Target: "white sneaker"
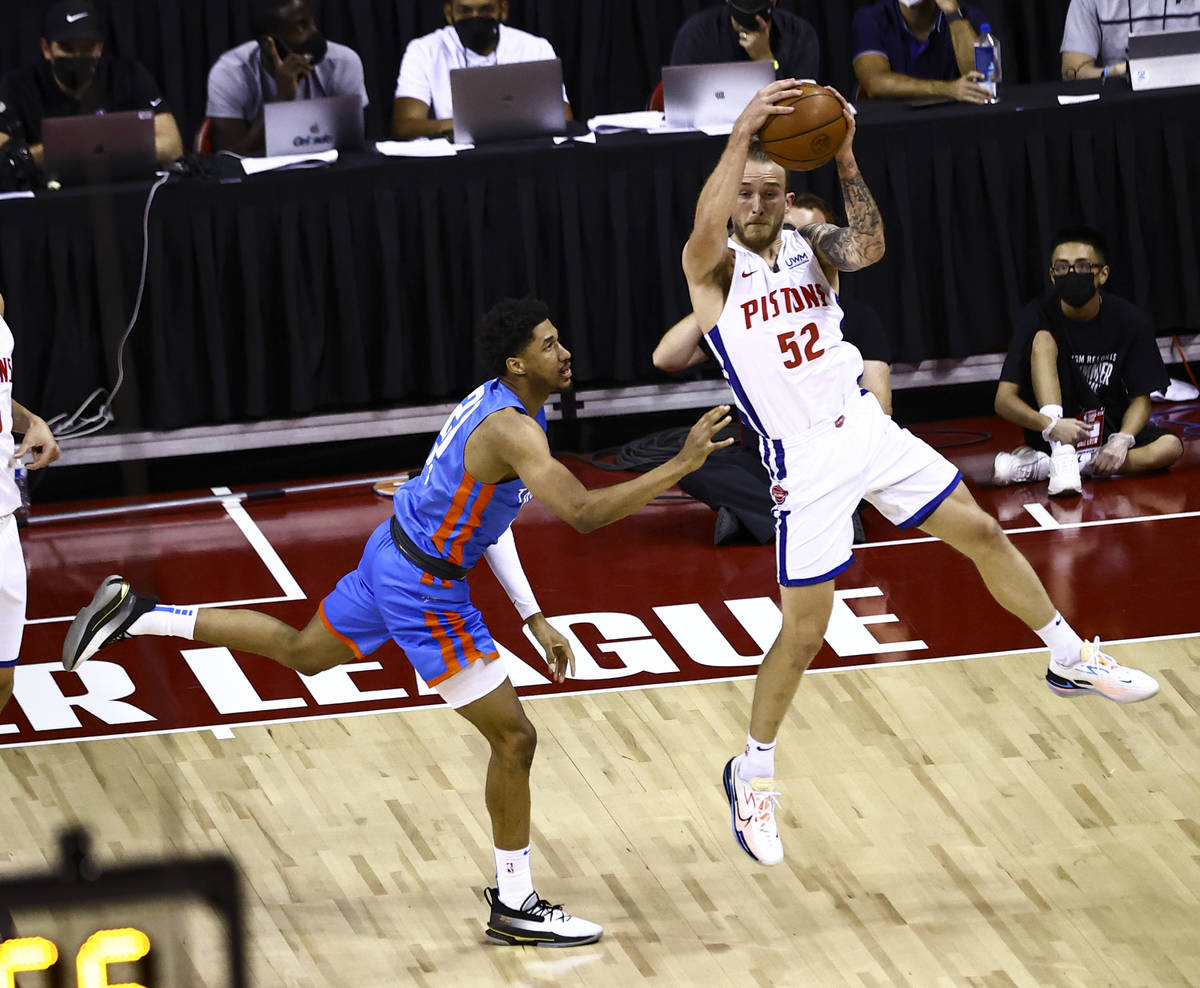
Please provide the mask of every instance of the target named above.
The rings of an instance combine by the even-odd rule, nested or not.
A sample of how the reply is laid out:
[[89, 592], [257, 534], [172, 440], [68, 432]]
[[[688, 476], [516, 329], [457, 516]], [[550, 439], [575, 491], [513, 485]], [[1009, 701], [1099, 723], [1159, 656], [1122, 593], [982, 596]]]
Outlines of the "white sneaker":
[[737, 755], [728, 762], [724, 770], [723, 781], [730, 805], [734, 835], [742, 849], [755, 860], [764, 865], [775, 865], [782, 861], [784, 854], [775, 819], [775, 811], [780, 793], [775, 788], [773, 779], [755, 778], [748, 782], [740, 778], [738, 767], [745, 755]]
[[1170, 378], [1168, 387], [1165, 391], [1155, 391], [1150, 394], [1151, 399], [1157, 401], [1167, 401], [1174, 402], [1191, 401], [1200, 396], [1200, 391], [1193, 384], [1174, 378]]
[[1072, 446], [1062, 445], [1049, 456], [1048, 493], [1051, 497], [1080, 495], [1082, 491], [1081, 477], [1076, 452]]
[[1084, 642], [1079, 660], [1075, 665], [1065, 666], [1051, 659], [1045, 678], [1048, 688], [1057, 695], [1070, 698], [1092, 694], [1097, 694], [1119, 703], [1135, 702], [1154, 696], [1158, 691], [1159, 685], [1155, 679], [1142, 671], [1122, 666], [1101, 650], [1099, 637], [1092, 642]]
[[993, 483], [998, 486], [1002, 486], [1038, 480], [1047, 480], [1050, 474], [1050, 458], [1048, 454], [1027, 446], [1020, 446], [1010, 453], [1002, 452], [997, 454], [994, 461], [993, 476]]
[[600, 939], [604, 929], [599, 925], [569, 914], [559, 905], [552, 905], [534, 892], [528, 896], [520, 909], [513, 909], [500, 901], [497, 889], [489, 888], [484, 893], [485, 900], [492, 909], [484, 934], [491, 941], [504, 944], [549, 947], [568, 947], [592, 943]]

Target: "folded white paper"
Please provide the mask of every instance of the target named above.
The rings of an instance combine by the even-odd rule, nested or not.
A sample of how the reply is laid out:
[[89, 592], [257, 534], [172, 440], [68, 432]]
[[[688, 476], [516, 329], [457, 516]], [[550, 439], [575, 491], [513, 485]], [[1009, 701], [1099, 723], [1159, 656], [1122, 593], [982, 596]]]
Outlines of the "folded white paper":
[[338, 151], [333, 149], [308, 155], [297, 155], [262, 157], [247, 157], [242, 159], [242, 165], [246, 175], [253, 175], [262, 172], [287, 168], [294, 168], [317, 163], [330, 163], [338, 161]]
[[387, 156], [408, 157], [433, 157], [452, 156], [462, 149], [470, 149], [473, 145], [456, 145], [444, 137], [434, 139], [419, 139], [407, 141], [385, 141], [377, 142], [375, 147], [378, 152]]
[[1099, 93], [1089, 93], [1091, 94], [1073, 95], [1068, 95], [1060, 94], [1057, 98], [1060, 105], [1069, 105], [1087, 102], [1096, 101], [1101, 98]]
[[591, 131], [598, 132], [628, 130], [649, 130], [663, 126], [664, 114], [660, 111], [636, 111], [625, 113], [599, 115], [588, 120], [588, 126]]

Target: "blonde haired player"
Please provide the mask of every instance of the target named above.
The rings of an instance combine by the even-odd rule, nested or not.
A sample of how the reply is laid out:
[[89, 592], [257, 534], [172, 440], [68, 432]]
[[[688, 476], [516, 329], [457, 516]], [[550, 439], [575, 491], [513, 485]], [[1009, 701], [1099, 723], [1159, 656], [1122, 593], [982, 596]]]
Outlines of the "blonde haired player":
[[723, 775], [739, 846], [760, 863], [777, 864], [784, 855], [775, 820], [774, 750], [778, 731], [804, 672], [820, 647], [832, 609], [834, 578], [852, 562], [852, 511], [862, 497], [900, 527], [917, 526], [970, 557], [995, 600], [1034, 629], [1051, 651], [1046, 684], [1060, 696], [1099, 694], [1124, 703], [1153, 696], [1159, 685], [1147, 674], [1119, 666], [1094, 643], [1085, 643], [1057, 612], [1029, 563], [1016, 551], [996, 521], [974, 502], [954, 465], [885, 415], [874, 397], [859, 387], [863, 359], [841, 336], [841, 308], [818, 259], [818, 251], [840, 271], [854, 271], [880, 260], [885, 250], [883, 222], [853, 154], [854, 117], [842, 98], [848, 132], [835, 157], [849, 226], [815, 223], [787, 233], [781, 228], [789, 203], [785, 172], [752, 139], [773, 115], [793, 112], [778, 101], [799, 94], [796, 80], [780, 80], [759, 91], [740, 116], [717, 166], [701, 192], [682, 262], [697, 320], [679, 324], [664, 341], [681, 358], [695, 356], [702, 326], [744, 420], [757, 434], [775, 505], [778, 578], [783, 615], [782, 631], [765, 656], [756, 680], [746, 750], [729, 761]]

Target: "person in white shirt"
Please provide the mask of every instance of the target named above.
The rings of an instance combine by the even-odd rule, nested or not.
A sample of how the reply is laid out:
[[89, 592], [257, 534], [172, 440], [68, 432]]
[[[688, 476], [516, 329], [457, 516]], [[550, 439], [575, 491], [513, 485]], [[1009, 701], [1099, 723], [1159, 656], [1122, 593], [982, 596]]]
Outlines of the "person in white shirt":
[[[555, 59], [557, 55], [548, 40], [505, 25], [509, 7], [507, 0], [449, 0], [443, 5], [447, 26], [413, 40], [407, 45], [398, 76], [393, 112], [392, 136], [402, 140], [451, 135], [454, 126], [449, 74], [452, 69]], [[565, 89], [563, 95], [568, 120], [574, 119]]]
[[[59, 458], [59, 446], [46, 422], [12, 398], [14, 337], [4, 319], [4, 299], [0, 295], [0, 711], [12, 695], [15, 667], [18, 663], [26, 614], [26, 572], [15, 514], [22, 506], [22, 497], [15, 478], [15, 467], [29, 453], [33, 454], [27, 468], [33, 470], [44, 468]], [[23, 440], [18, 446], [13, 433], [23, 434]], [[0, 911], [0, 933], [6, 918]]]

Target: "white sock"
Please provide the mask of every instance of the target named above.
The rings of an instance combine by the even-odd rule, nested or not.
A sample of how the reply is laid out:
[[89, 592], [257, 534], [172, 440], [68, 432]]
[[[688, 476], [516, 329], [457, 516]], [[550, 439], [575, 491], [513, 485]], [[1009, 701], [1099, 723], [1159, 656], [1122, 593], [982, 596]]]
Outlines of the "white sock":
[[499, 900], [510, 908], [519, 909], [534, 890], [531, 874], [530, 859], [530, 846], [517, 850], [506, 850], [494, 847], [498, 896]]
[[765, 743], [758, 741], [748, 734], [744, 758], [739, 767], [739, 776], [745, 781], [755, 778], [772, 778], [774, 774], [774, 758], [776, 741]]
[[194, 607], [184, 607], [160, 604], [155, 609], [140, 616], [127, 630], [127, 634], [136, 635], [174, 636], [189, 639], [194, 639], [197, 614], [198, 609]]
[[1050, 650], [1052, 659], [1063, 666], [1074, 666], [1079, 660], [1083, 641], [1060, 614], [1056, 611], [1053, 619], [1044, 628], [1036, 629], [1036, 633]]

